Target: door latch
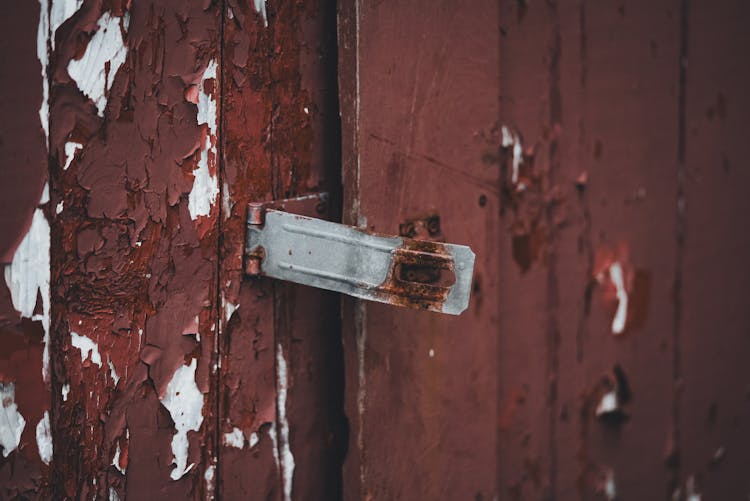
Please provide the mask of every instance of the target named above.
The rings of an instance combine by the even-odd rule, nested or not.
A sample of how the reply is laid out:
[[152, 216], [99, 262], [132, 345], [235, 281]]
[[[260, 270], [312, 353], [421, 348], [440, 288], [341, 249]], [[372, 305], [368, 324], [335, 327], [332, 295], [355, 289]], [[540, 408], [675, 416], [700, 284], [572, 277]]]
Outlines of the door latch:
[[327, 212], [327, 194], [315, 194], [297, 198], [273, 202], [249, 204], [248, 209], [245, 255], [245, 272], [254, 276], [265, 276], [338, 292], [363, 299], [457, 315], [468, 307], [470, 295], [475, 255], [467, 246], [377, 234], [362, 229], [311, 217], [311, 214], [321, 215]]

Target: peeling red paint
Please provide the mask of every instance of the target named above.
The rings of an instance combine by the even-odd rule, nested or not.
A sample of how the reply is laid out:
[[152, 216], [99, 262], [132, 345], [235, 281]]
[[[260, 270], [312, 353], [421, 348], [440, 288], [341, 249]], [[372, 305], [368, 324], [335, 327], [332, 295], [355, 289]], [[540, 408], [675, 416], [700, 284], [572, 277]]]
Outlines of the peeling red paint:
[[[53, 166], [52, 203], [65, 202], [53, 230], [53, 343], [56, 353], [67, 353], [67, 357], [56, 357], [53, 364], [55, 448], [55, 476], [60, 496], [107, 497], [111, 488], [122, 497], [145, 498], [156, 493], [184, 498], [206, 490], [203, 472], [213, 456], [213, 421], [205, 419], [198, 433], [188, 432], [189, 445], [187, 463], [197, 465], [176, 483], [170, 477], [174, 453], [170, 444], [176, 431], [168, 412], [160, 402], [175, 371], [191, 357], [199, 358], [195, 380], [204, 397], [203, 413], [210, 416], [213, 400], [211, 367], [215, 358], [217, 205], [206, 218], [193, 222], [188, 211], [188, 197], [194, 182], [193, 171], [206, 141], [207, 125], [199, 125], [196, 104], [185, 101], [185, 92], [197, 85], [210, 59], [218, 57], [219, 9], [198, 3], [160, 3], [98, 5], [87, 3], [58, 30], [53, 58], [50, 125]], [[87, 44], [97, 29], [96, 19], [108, 15], [118, 19], [127, 52], [125, 62], [113, 76], [103, 119], [65, 70], [72, 59], [85, 57]], [[80, 359], [70, 341], [72, 331], [97, 345], [102, 361], [102, 367]], [[68, 140], [84, 145], [66, 170], [64, 150]], [[60, 387], [70, 385], [68, 398], [60, 398]], [[215, 87], [206, 89], [218, 98]], [[119, 449], [118, 464], [112, 464]]]

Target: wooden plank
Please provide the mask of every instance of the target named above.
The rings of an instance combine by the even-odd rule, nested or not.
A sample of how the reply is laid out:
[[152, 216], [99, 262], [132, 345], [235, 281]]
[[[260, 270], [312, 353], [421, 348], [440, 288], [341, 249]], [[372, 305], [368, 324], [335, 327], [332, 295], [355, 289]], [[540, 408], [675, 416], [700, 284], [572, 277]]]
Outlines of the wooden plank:
[[[580, 83], [570, 78], [570, 87], [580, 89], [580, 99], [570, 103], [571, 109], [580, 110], [579, 123], [569, 123], [571, 128], [579, 127], [575, 143], [579, 151], [567, 158], [574, 167], [568, 178], [569, 199], [573, 199], [574, 176], [588, 175], [579, 201], [583, 227], [566, 240], [567, 252], [572, 255], [582, 239], [588, 273], [574, 295], [563, 292], [562, 310], [573, 309], [580, 318], [563, 333], [565, 358], [559, 372], [570, 375], [562, 395], [571, 416], [568, 432], [579, 441], [558, 444], [560, 472], [559, 494], [575, 491], [588, 498], [613, 492], [619, 498], [649, 498], [669, 492], [671, 480], [670, 447], [673, 440], [673, 398], [675, 386], [671, 348], [675, 308], [672, 298], [676, 253], [675, 224], [678, 127], [679, 3], [675, 1], [656, 6], [648, 2], [611, 5], [588, 2], [582, 5], [581, 36], [585, 37], [580, 64]], [[603, 414], [603, 405], [615, 390], [617, 409]], [[577, 472], [566, 468], [577, 458]], [[628, 301], [618, 314], [624, 294]]]
[[332, 499], [341, 495], [341, 463], [345, 446], [339, 325], [338, 295], [265, 279], [245, 278], [241, 260], [248, 201], [281, 199], [318, 191], [338, 192], [339, 148], [336, 97], [335, 3], [326, 1], [310, 4], [275, 1], [266, 3], [260, 13], [250, 5], [228, 2], [224, 34], [224, 152], [223, 156], [224, 202], [228, 219], [222, 221], [221, 289], [225, 315], [222, 324], [222, 378], [221, 433], [237, 433], [238, 442], [224, 441], [221, 448], [219, 491], [224, 499], [290, 499], [293, 495], [314, 499]]
[[43, 69], [46, 64], [46, 37], [37, 38], [40, 27], [45, 34], [47, 25], [38, 3], [21, 1], [3, 4], [8, 13], [0, 19], [3, 36], [0, 42], [0, 54], [5, 62], [0, 69], [0, 112], [4, 116], [0, 128], [0, 156], [2, 160], [3, 183], [0, 187], [0, 260], [3, 270], [0, 288], [0, 390], [2, 402], [2, 417], [0, 421], [0, 443], [3, 453], [0, 457], [0, 499], [45, 499], [50, 497], [49, 482], [51, 443], [49, 427], [50, 393], [48, 365], [43, 364], [48, 351], [49, 305], [49, 204], [42, 199], [47, 180], [47, 153], [46, 138], [40, 114], [40, 106], [43, 101]]
[[[670, 345], [674, 310], [670, 295], [674, 273], [675, 152], [677, 145], [677, 70], [679, 59], [678, 3], [658, 7], [580, 2], [576, 9], [558, 9], [555, 3], [526, 5], [506, 1], [500, 15], [505, 35], [501, 41], [501, 123], [518, 133], [524, 147], [518, 183], [508, 182], [504, 232], [501, 239], [501, 382], [500, 493], [518, 499], [549, 497], [592, 499], [613, 489], [620, 498], [649, 498], [667, 491], [670, 478], [664, 463], [664, 451], [671, 440], [673, 383]], [[624, 332], [613, 326], [618, 304], [612, 267], [617, 262], [622, 270], [630, 307], [624, 309]], [[620, 381], [619, 411], [597, 417], [597, 408], [623, 373], [631, 394]], [[512, 150], [508, 170], [512, 174]]]
[[747, 3], [738, 1], [718, 2], [686, 1], [684, 16], [683, 144], [681, 150], [681, 237], [680, 288], [675, 292], [680, 303], [679, 370], [679, 436], [681, 491], [687, 493], [692, 478], [693, 491], [708, 499], [727, 499], [745, 496], [750, 488], [746, 472], [750, 457], [750, 407], [748, 397], [748, 366], [750, 313], [746, 291], [750, 278], [747, 258], [750, 253], [750, 240], [745, 219], [750, 207], [746, 191], [750, 176], [747, 167], [747, 132], [750, 127], [750, 98], [746, 95], [750, 77], [744, 49], [750, 42], [747, 30], [750, 13]]
[[218, 244], [217, 118], [220, 8], [200, 2], [88, 2], [77, 9], [52, 5], [53, 63], [51, 67], [50, 128], [52, 186], [51, 203], [55, 210], [52, 240], [53, 422], [56, 457], [54, 476], [55, 497], [99, 498], [212, 497], [215, 447], [215, 376]]
[[471, 308], [458, 318], [345, 299], [344, 341], [347, 372], [346, 406], [351, 428], [349, 453], [344, 469], [344, 499], [387, 499], [490, 498], [495, 490], [495, 455], [496, 417], [492, 398], [496, 387], [497, 265], [493, 250], [497, 237], [497, 167], [483, 162], [488, 153], [497, 156], [496, 145], [487, 141], [497, 119], [497, 5], [484, 1], [467, 8], [448, 2], [411, 2], [394, 6], [376, 2], [357, 2], [342, 7], [339, 18], [345, 205], [345, 220], [379, 232], [397, 234], [401, 225], [415, 218], [440, 215], [437, 237], [453, 243], [470, 244], [477, 254], [474, 297]]

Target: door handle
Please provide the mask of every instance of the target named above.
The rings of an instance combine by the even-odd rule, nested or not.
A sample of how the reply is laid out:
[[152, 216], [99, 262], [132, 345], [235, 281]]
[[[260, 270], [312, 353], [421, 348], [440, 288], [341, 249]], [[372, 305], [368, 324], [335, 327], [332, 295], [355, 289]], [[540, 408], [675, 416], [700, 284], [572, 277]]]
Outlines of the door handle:
[[467, 246], [378, 234], [354, 227], [319, 219], [308, 215], [325, 213], [327, 194], [315, 194], [293, 199], [271, 202], [249, 204], [248, 209], [245, 255], [245, 272], [253, 276], [264, 276], [342, 293], [368, 300], [456, 315], [464, 311], [469, 303], [475, 255]]

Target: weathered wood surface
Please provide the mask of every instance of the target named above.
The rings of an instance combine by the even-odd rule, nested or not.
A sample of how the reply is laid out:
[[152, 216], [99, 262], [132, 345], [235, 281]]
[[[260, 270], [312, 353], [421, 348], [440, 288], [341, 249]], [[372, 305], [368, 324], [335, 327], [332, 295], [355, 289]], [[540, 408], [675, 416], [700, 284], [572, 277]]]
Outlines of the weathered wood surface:
[[4, 63], [0, 68], [0, 151], [3, 181], [0, 185], [0, 262], [4, 271], [0, 280], [0, 444], [2, 451], [0, 458], [0, 498], [48, 499], [49, 494], [50, 459], [46, 449], [52, 440], [48, 431], [51, 402], [48, 368], [43, 361], [47, 359], [49, 340], [49, 210], [47, 184], [47, 147], [41, 117], [46, 117], [46, 110], [40, 110], [43, 100], [42, 71], [44, 62], [37, 57], [37, 33], [41, 22], [39, 5], [34, 2], [16, 1], [3, 6], [14, 14], [0, 17], [0, 28], [3, 34], [0, 50]]
[[341, 76], [345, 221], [377, 232], [398, 234], [410, 220], [439, 215], [439, 229], [431, 234], [415, 223], [418, 238], [439, 238], [451, 243], [470, 244], [477, 256], [472, 304], [462, 316], [454, 317], [346, 299], [343, 336], [345, 351], [347, 413], [351, 426], [349, 450], [344, 470], [345, 499], [424, 499], [491, 498], [495, 488], [496, 438], [498, 263], [495, 248], [499, 233], [498, 167], [486, 159], [498, 157], [499, 147], [493, 141], [498, 115], [498, 14], [496, 2], [476, 2], [470, 10], [454, 2], [410, 2], [394, 7], [386, 3], [356, 2], [340, 11]]
[[345, 445], [338, 295], [265, 279], [244, 279], [241, 255], [244, 243], [247, 202], [277, 200], [320, 191], [339, 192], [339, 135], [336, 99], [335, 3], [331, 2], [268, 2], [260, 13], [249, 3], [229, 1], [226, 6], [224, 35], [223, 164], [223, 201], [226, 218], [222, 218], [221, 269], [222, 306], [222, 351], [220, 433], [238, 433], [239, 447], [224, 440], [220, 449], [219, 493], [223, 499], [241, 499], [247, 496], [258, 499], [334, 499], [340, 496], [342, 462]]
[[[2, 497], [147, 499], [158, 498], [289, 499], [293, 491], [324, 500], [339, 496], [346, 427], [344, 422], [337, 295], [245, 279], [242, 269], [245, 207], [249, 200], [277, 198], [318, 191], [339, 192], [335, 9], [332, 4], [201, 2], [45, 2], [25, 4], [3, 20], [8, 35], [1, 52], [18, 65], [3, 80], [3, 161], [8, 175], [0, 222], [7, 287], [1, 293], [3, 350], [0, 366], [4, 412], [0, 439], [9, 459], [0, 459]], [[51, 346], [49, 377], [43, 380], [44, 347]], [[27, 423], [19, 438], [15, 430], [23, 418]], [[45, 143], [49, 122], [49, 156]]]
[[[748, 102], [741, 90], [750, 80], [740, 47], [746, 45], [747, 8], [737, 2], [508, 2], [457, 5], [421, 1], [396, 8], [381, 2], [356, 2], [340, 6], [340, 50], [345, 210], [350, 222], [390, 232], [419, 211], [440, 213], [445, 240], [470, 243], [477, 253], [479, 288], [465, 317], [450, 320], [353, 302], [345, 303], [346, 406], [352, 429], [344, 482], [346, 496], [354, 498], [645, 499], [725, 498], [746, 496], [747, 432], [747, 301], [742, 291], [750, 269], [744, 262], [750, 240], [744, 227], [746, 172], [742, 144], [748, 129]], [[479, 186], [488, 199], [483, 213], [475, 205]]]

